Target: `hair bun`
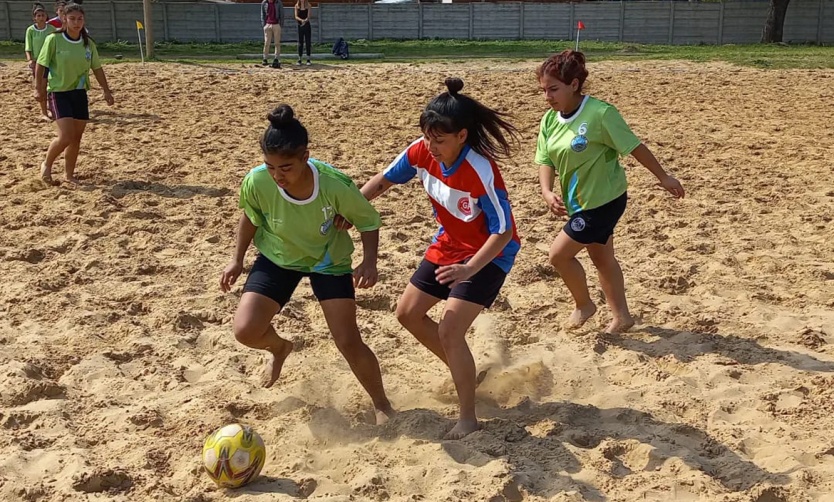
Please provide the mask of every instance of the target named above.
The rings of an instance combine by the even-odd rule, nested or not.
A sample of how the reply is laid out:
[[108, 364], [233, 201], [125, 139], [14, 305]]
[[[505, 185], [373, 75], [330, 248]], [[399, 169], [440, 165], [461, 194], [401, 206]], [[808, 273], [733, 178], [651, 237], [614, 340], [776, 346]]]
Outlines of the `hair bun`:
[[269, 121], [274, 128], [282, 128], [290, 124], [294, 118], [294, 110], [287, 104], [281, 104], [270, 112], [267, 117]]
[[464, 86], [464, 82], [460, 78], [454, 77], [450, 77], [445, 80], [445, 84], [448, 90], [449, 94], [456, 95], [462, 90]]

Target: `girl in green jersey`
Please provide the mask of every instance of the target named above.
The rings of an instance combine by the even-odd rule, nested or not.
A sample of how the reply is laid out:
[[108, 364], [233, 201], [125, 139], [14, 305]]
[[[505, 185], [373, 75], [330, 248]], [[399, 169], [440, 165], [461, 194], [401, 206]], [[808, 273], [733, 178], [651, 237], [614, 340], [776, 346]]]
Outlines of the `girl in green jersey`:
[[[307, 132], [289, 105], [281, 105], [268, 115], [270, 124], [260, 140], [265, 163], [255, 168], [244, 178], [240, 193], [240, 207], [244, 210], [238, 222], [236, 251], [232, 260], [220, 276], [221, 290], [228, 292], [243, 270], [243, 259], [252, 241], [259, 253], [249, 273], [235, 316], [233, 328], [237, 340], [246, 346], [267, 351], [269, 355], [262, 383], [269, 388], [279, 377], [283, 365], [294, 345], [277, 334], [271, 323], [272, 318], [287, 304], [301, 278], [309, 277], [313, 291], [319, 302], [334, 341], [355, 375], [372, 399], [378, 423], [384, 423], [393, 412], [384, 391], [378, 360], [362, 339], [356, 321], [355, 287], [368, 289], [377, 282], [377, 259], [380, 216], [348, 177], [328, 164], [309, 157]], [[353, 224], [360, 233], [363, 246], [363, 262], [352, 271], [353, 243], [348, 233], [335, 227], [333, 223], [338, 213]]]
[[[61, 30], [47, 37], [37, 61], [35, 83], [36, 87], [35, 96], [39, 103], [48, 103], [58, 128], [58, 137], [50, 143], [45, 160], [41, 165], [41, 179], [49, 185], [57, 184], [52, 177], [52, 165], [61, 153], [65, 153], [65, 168], [67, 182], [78, 183], [74, 175], [82, 137], [89, 119], [89, 105], [87, 92], [90, 88], [89, 73], [91, 68], [102, 89], [107, 105], [112, 105], [114, 100], [100, 62], [95, 42], [88, 35], [84, 26], [85, 21], [83, 8], [75, 3], [65, 8], [66, 22]], [[44, 73], [49, 70], [48, 80], [44, 80]]]
[[[35, 72], [35, 65], [41, 50], [48, 35], [54, 32], [56, 29], [47, 23], [47, 12], [44, 6], [39, 3], [35, 3], [33, 7], [33, 24], [27, 28], [25, 36], [25, 54], [28, 65], [34, 76]], [[42, 115], [47, 118], [51, 118], [45, 102], [39, 102]]]
[[[535, 160], [538, 165], [542, 195], [550, 211], [557, 216], [568, 216], [569, 220], [550, 247], [549, 258], [573, 296], [576, 307], [568, 322], [570, 329], [582, 326], [597, 310], [589, 294], [584, 270], [575, 256], [585, 248], [598, 272], [600, 283], [613, 318], [605, 331], [611, 333], [620, 333], [632, 327], [634, 322], [627, 305], [622, 271], [614, 253], [613, 236], [615, 227], [625, 210], [627, 198], [627, 185], [625, 173], [619, 161], [620, 156], [631, 155], [658, 178], [660, 186], [677, 198], [684, 197], [684, 191], [679, 181], [667, 174], [652, 153], [631, 131], [614, 106], [582, 93], [582, 87], [588, 74], [583, 53], [568, 50], [547, 59], [536, 71], [539, 83], [549, 107], [541, 122]], [[552, 192], [557, 176], [560, 186], [559, 193]]]

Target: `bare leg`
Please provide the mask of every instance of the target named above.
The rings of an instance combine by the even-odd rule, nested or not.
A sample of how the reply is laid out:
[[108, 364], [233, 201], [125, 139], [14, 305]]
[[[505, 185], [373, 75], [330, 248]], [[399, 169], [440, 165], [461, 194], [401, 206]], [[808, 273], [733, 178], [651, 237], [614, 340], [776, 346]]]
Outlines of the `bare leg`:
[[42, 163], [40, 172], [41, 178], [46, 184], [55, 186], [57, 184], [52, 177], [52, 167], [55, 161], [58, 157], [70, 144], [75, 136], [75, 128], [74, 119], [70, 118], [63, 118], [56, 120], [58, 131], [57, 137], [50, 143], [45, 161]]
[[371, 398], [376, 412], [376, 421], [378, 425], [383, 424], [395, 413], [385, 393], [378, 360], [373, 352], [363, 341], [356, 322], [356, 305], [354, 299], [333, 299], [320, 302], [327, 323], [337, 347], [348, 363], [352, 371]]
[[439, 326], [439, 335], [459, 398], [460, 413], [458, 421], [451, 431], [447, 433], [444, 439], [460, 439], [477, 430], [479, 426], [475, 410], [475, 402], [476, 376], [474, 359], [465, 338], [467, 331], [475, 319], [483, 309], [483, 306], [455, 298], [450, 298], [447, 302]]
[[74, 138], [66, 148], [65, 153], [65, 169], [67, 181], [74, 183], [78, 182], [74, 175], [77, 164], [77, 159], [79, 154], [82, 137], [86, 127], [87, 121], [81, 120], [73, 120], [74, 124]]
[[448, 365], [445, 352], [441, 343], [438, 331], [438, 324], [428, 317], [427, 313], [440, 299], [423, 292], [409, 283], [406, 288], [397, 305], [396, 315], [398, 320], [417, 340]]
[[266, 296], [251, 292], [245, 292], [242, 297], [236, 312], [233, 325], [236, 339], [241, 343], [249, 347], [268, 351], [270, 354], [266, 363], [261, 381], [264, 387], [270, 387], [278, 380], [284, 363], [293, 348], [292, 343], [278, 336], [271, 324], [272, 318], [281, 310], [281, 305]]
[[550, 261], [564, 281], [572, 295], [576, 307], [568, 321], [568, 327], [572, 329], [579, 328], [596, 313], [597, 308], [591, 299], [588, 289], [584, 269], [575, 256], [585, 245], [575, 241], [562, 230], [556, 238], [550, 247], [549, 256]]
[[614, 334], [625, 332], [634, 325], [634, 320], [629, 311], [625, 293], [624, 280], [622, 270], [615, 256], [612, 236], [605, 245], [595, 244], [588, 246], [589, 254], [598, 272], [599, 279], [613, 318], [605, 331]]

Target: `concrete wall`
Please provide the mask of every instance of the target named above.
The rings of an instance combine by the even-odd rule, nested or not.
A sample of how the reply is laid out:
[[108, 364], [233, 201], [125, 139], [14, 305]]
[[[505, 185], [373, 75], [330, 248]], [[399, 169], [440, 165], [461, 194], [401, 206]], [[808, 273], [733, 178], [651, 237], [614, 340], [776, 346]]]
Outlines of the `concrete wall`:
[[[495, 3], [375, 5], [369, 4], [324, 4], [312, 10], [312, 41], [329, 43], [340, 37], [349, 39], [574, 39], [578, 20], [585, 24], [582, 39], [661, 44], [698, 44], [757, 43], [760, 39], [768, 7], [768, 1], [741, 1], [718, 3], [651, 1], [560, 3]], [[154, 3], [154, 34], [156, 40], [220, 42], [260, 41], [262, 37], [258, 4], [225, 4], [186, 2]], [[834, 0], [793, 0], [790, 4], [784, 30], [784, 41], [834, 43]], [[142, 3], [135, 1], [88, 1], [84, 3], [88, 18], [88, 26], [94, 38], [99, 41], [136, 39], [135, 21], [142, 18]], [[31, 20], [30, 1], [0, 0], [0, 39], [21, 40]], [[290, 43], [298, 38], [292, 8], [285, 8], [286, 22], [282, 39]]]

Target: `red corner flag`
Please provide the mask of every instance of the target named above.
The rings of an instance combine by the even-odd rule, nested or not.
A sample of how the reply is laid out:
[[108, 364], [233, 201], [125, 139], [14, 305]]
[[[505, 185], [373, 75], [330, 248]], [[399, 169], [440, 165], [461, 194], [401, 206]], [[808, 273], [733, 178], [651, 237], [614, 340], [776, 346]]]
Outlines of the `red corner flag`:
[[578, 30], [584, 30], [585, 28], [585, 26], [583, 22], [582, 21], [578, 21], [578, 25], [577, 26]]
[[575, 50], [578, 52], [579, 51], [579, 47], [580, 31], [585, 29], [585, 25], [582, 21], [578, 21], [577, 25], [576, 40], [576, 46]]

